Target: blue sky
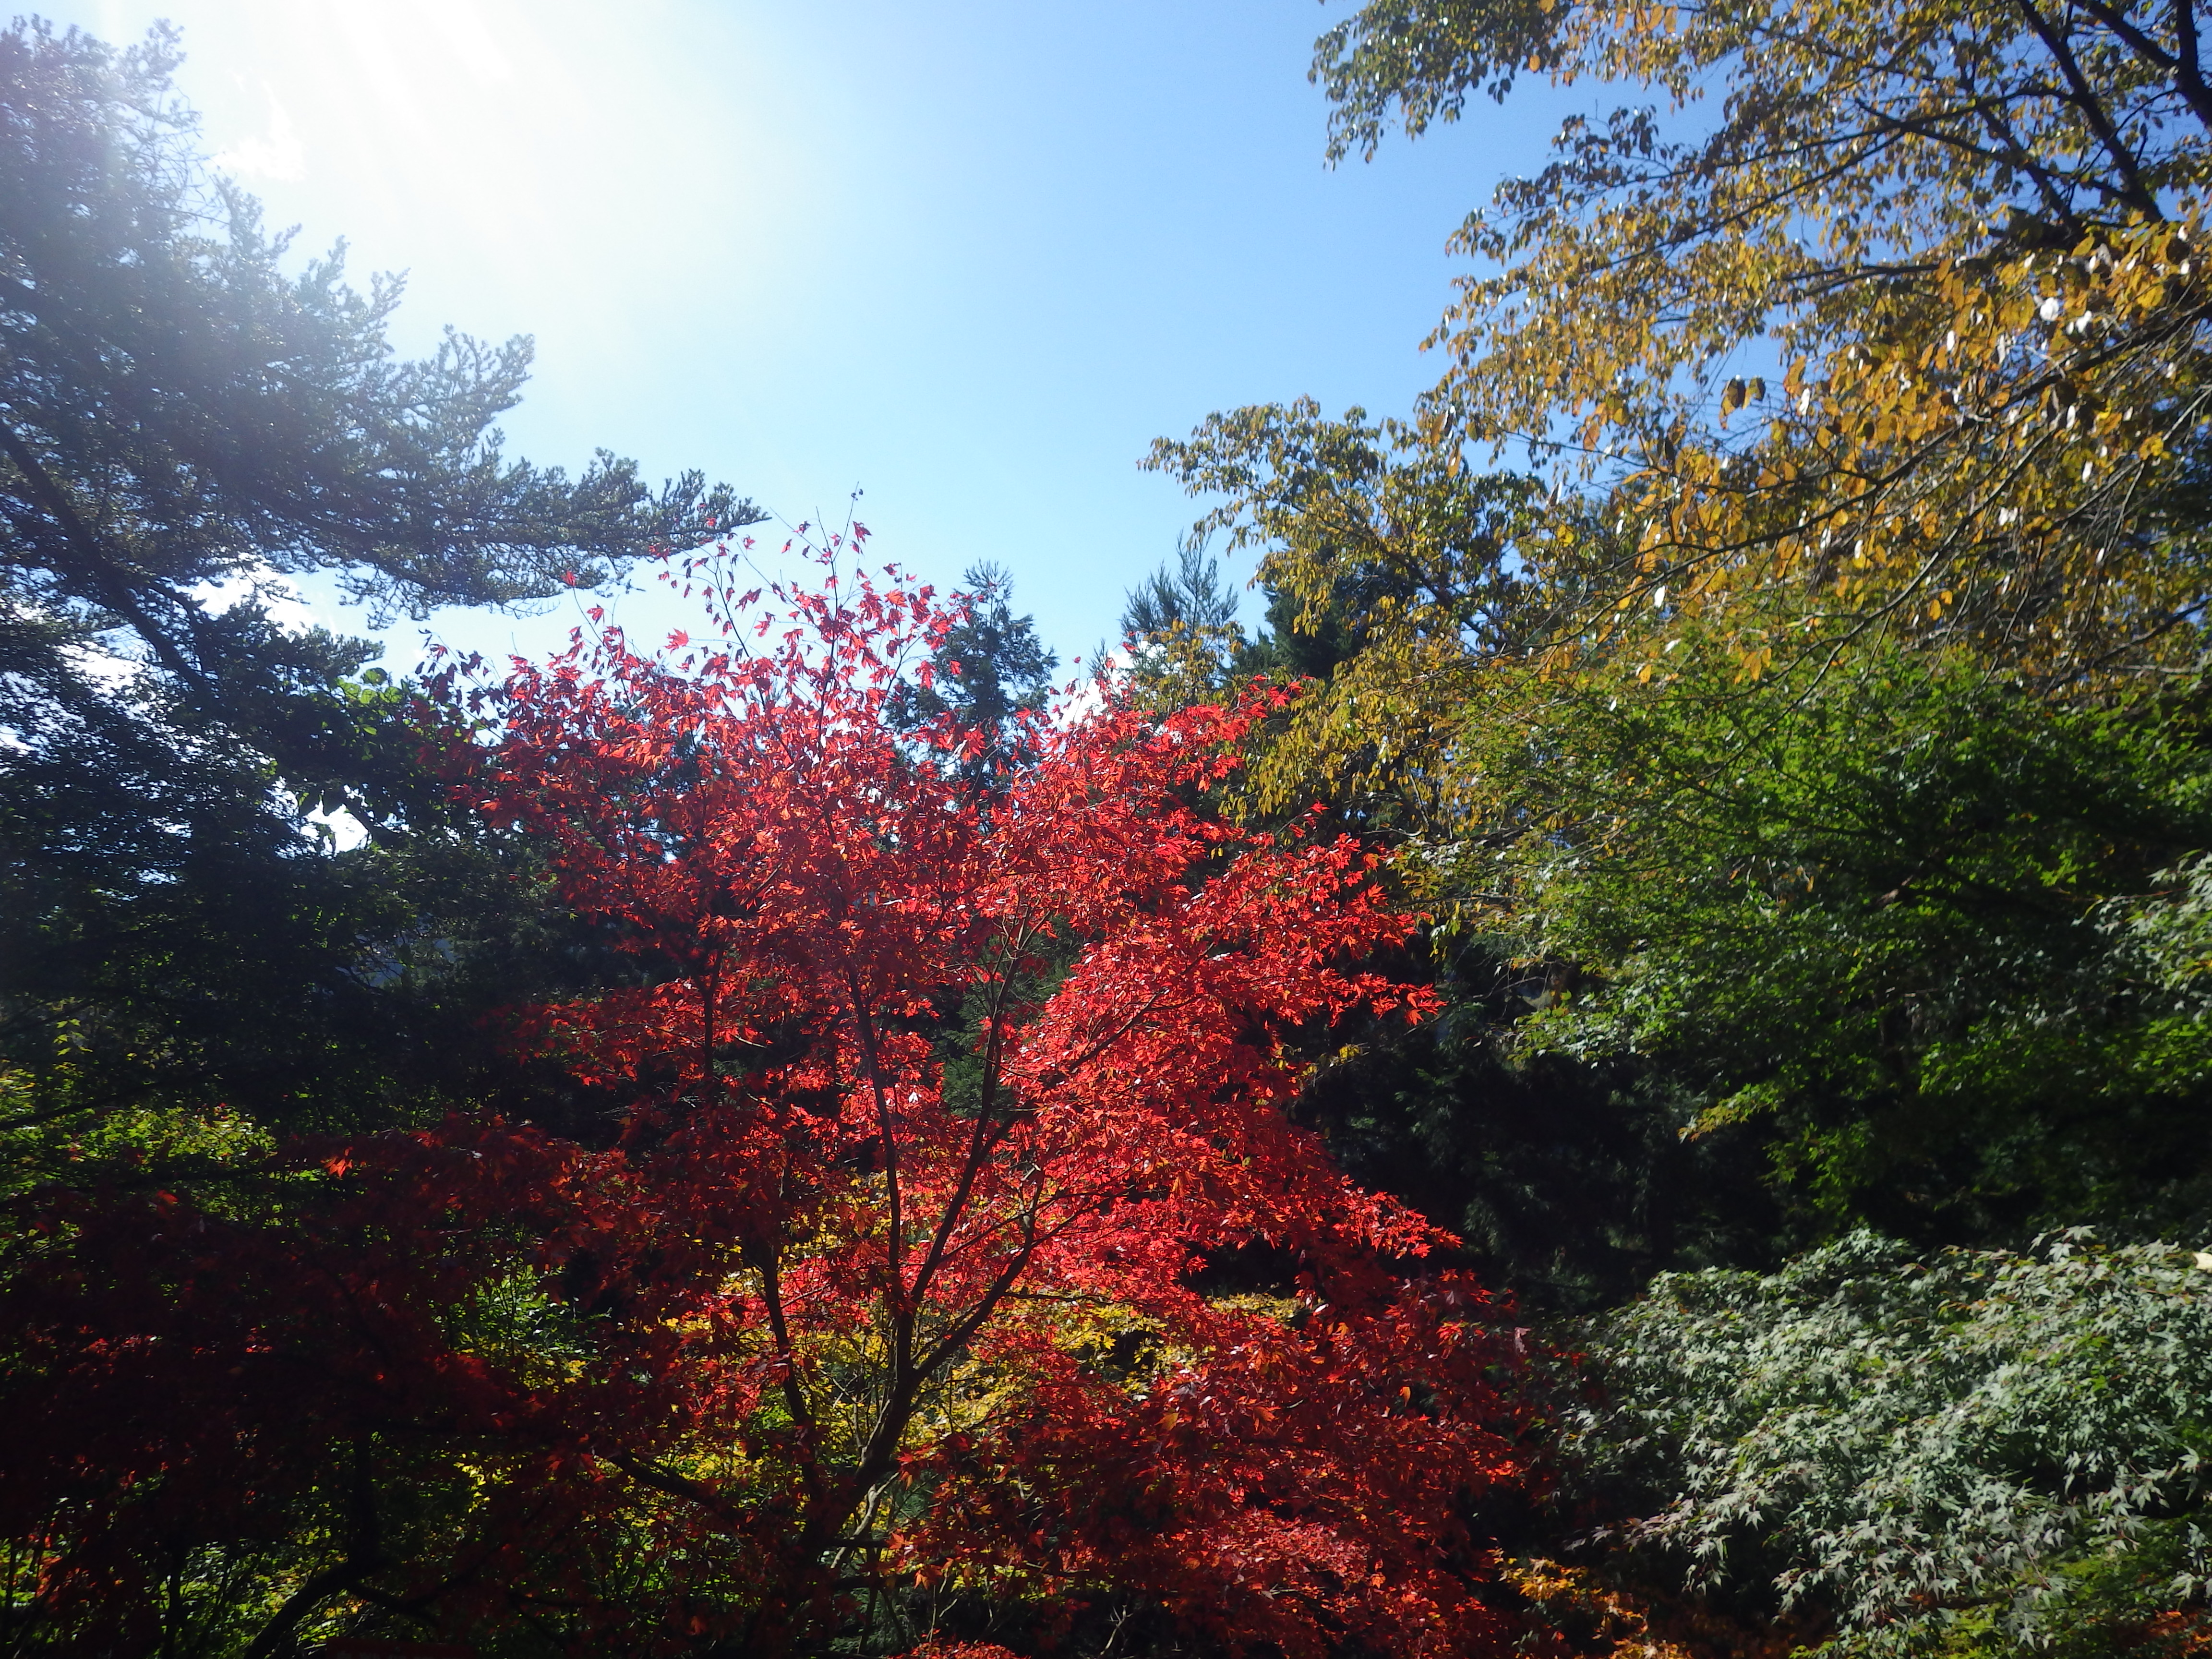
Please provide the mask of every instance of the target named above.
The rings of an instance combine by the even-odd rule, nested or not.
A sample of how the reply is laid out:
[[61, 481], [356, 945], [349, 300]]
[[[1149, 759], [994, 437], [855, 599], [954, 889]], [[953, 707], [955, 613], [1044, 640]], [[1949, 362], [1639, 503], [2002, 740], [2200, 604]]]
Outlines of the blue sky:
[[[489, 337], [534, 334], [538, 366], [525, 404], [506, 421], [512, 451], [574, 467], [601, 445], [637, 458], [654, 477], [697, 465], [791, 520], [841, 513], [855, 485], [878, 553], [945, 584], [973, 559], [997, 560], [1064, 658], [1112, 630], [1126, 589], [1169, 554], [1196, 507], [1136, 463], [1155, 434], [1182, 434], [1211, 410], [1311, 393], [1328, 407], [1401, 411], [1434, 373], [1417, 348], [1450, 295], [1446, 236], [1501, 175], [1539, 167], [1558, 97], [1474, 108], [1462, 124], [1332, 173], [1322, 167], [1325, 102], [1304, 78], [1314, 36], [1346, 9], [1297, 0], [1122, 0], [1121, 4], [710, 0], [90, 0], [53, 15], [119, 41], [165, 15], [184, 28], [183, 89], [204, 112], [205, 142], [310, 249], [347, 237], [355, 270], [410, 272], [398, 343], [422, 350], [447, 322]], [[524, 622], [444, 612], [440, 634], [475, 648], [539, 650], [566, 631], [562, 614]], [[660, 602], [629, 601], [634, 626], [673, 625]], [[413, 654], [404, 623], [392, 659]]]

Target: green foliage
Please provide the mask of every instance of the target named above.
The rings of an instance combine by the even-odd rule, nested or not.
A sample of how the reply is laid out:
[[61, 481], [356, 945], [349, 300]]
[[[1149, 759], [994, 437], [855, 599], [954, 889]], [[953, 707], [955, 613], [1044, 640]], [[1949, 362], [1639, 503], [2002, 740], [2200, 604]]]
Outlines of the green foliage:
[[1163, 711], [1234, 698], [1256, 678], [1293, 678], [1324, 672], [1335, 658], [1315, 648], [1321, 642], [1299, 629], [1283, 595], [1272, 593], [1267, 615], [1271, 627], [1249, 635], [1238, 617], [1239, 599], [1224, 580], [1219, 560], [1206, 552], [1202, 533], [1188, 538], [1174, 561], [1164, 563], [1127, 592], [1120, 621], [1132, 690], [1144, 703]]
[[1969, 661], [1880, 652], [1755, 693], [1734, 682], [1727, 653], [1686, 641], [1666, 684], [1602, 681], [1547, 703], [1528, 724], [1471, 731], [1472, 765], [1492, 782], [1510, 840], [1462, 842], [1456, 883], [1510, 891], [1534, 956], [1571, 969], [1524, 1031], [1527, 1042], [1589, 1059], [1635, 1055], [1677, 1076], [1703, 1101], [1698, 1133], [1749, 1124], [1771, 1144], [1780, 1174], [1832, 1225], [1863, 1219], [1919, 1237], [1984, 1238], [2098, 1215], [2133, 1227], [2193, 1224], [2206, 1210], [2212, 1155], [2202, 1127], [2212, 1075], [2195, 960], [2205, 951], [2198, 890], [2175, 868], [2212, 840], [2212, 775], [2202, 691], [2194, 686], [2109, 703], [2062, 703], [2032, 697]]
[[1693, 1585], [1763, 1595], [1771, 1607], [1821, 1607], [1837, 1621], [1823, 1654], [1965, 1654], [2184, 1650], [2212, 1570], [2203, 1467], [2212, 1437], [2212, 1258], [2160, 1244], [2109, 1249], [2068, 1234], [2026, 1254], [1950, 1249], [1917, 1258], [1909, 1247], [1858, 1233], [1766, 1277], [1722, 1271], [1661, 1278], [1646, 1298], [1602, 1325], [1599, 1356], [1613, 1391], [1611, 1405], [1584, 1418], [1585, 1443], [1614, 1478], [1641, 1485], [1656, 1507], [1632, 1529], [1638, 1542], [1684, 1565]]
[[1533, 1317], [1547, 1320], [1621, 1304], [1664, 1267], [1767, 1261], [1782, 1224], [1759, 1148], [1741, 1137], [1683, 1138], [1679, 1128], [1697, 1106], [1680, 1077], [1623, 1054], [1588, 1060], [1515, 1042], [1515, 1025], [1547, 991], [1547, 979], [1490, 938], [1458, 944], [1431, 941], [1437, 988], [1450, 1000], [1443, 1015], [1410, 1031], [1367, 1030], [1310, 1079], [1299, 1102], [1300, 1118], [1322, 1132], [1339, 1160], [1362, 1183], [1400, 1196], [1460, 1237], [1462, 1259], [1489, 1283], [1510, 1288]]
[[1469, 664], [1510, 641], [1529, 592], [1513, 549], [1536, 492], [1529, 479], [1470, 471], [1393, 422], [1373, 423], [1357, 408], [1331, 421], [1310, 399], [1211, 416], [1187, 441], [1156, 441], [1146, 466], [1171, 474], [1193, 495], [1222, 498], [1194, 526], [1194, 540], [1224, 532], [1230, 550], [1260, 550], [1259, 580], [1271, 596], [1273, 666], [1315, 679], [1276, 740], [1255, 759], [1253, 800], [1262, 812], [1302, 807], [1320, 793], [1370, 828], [1403, 836], [1439, 832], [1452, 816], [1451, 778], [1435, 765], [1435, 747], [1468, 691]]
[[902, 682], [892, 694], [890, 719], [909, 731], [933, 721], [948, 720], [967, 736], [969, 747], [963, 763], [963, 776], [977, 786], [988, 782], [1025, 753], [1022, 721], [1043, 709], [1054, 690], [1051, 677], [1059, 659], [1036, 636], [1032, 617], [1014, 617], [1011, 609], [1011, 576], [1003, 568], [986, 561], [971, 566], [962, 575], [968, 606], [930, 653], [930, 674], [923, 683]]
[[1124, 639], [1140, 645], [1181, 630], [1196, 635], [1235, 628], [1238, 606], [1235, 593], [1223, 585], [1218, 561], [1206, 556], [1201, 546], [1193, 544], [1183, 548], [1174, 565], [1164, 565], [1129, 592], [1120, 622]]

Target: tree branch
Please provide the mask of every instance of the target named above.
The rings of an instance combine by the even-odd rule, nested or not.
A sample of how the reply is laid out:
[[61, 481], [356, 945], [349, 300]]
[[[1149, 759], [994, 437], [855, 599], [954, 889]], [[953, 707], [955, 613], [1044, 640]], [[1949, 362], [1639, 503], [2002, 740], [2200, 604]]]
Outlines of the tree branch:
[[241, 1659], [270, 1659], [292, 1631], [332, 1595], [382, 1566], [377, 1512], [368, 1462], [368, 1436], [357, 1434], [353, 1443], [353, 1469], [349, 1505], [350, 1536], [345, 1559], [309, 1577], [283, 1602], [246, 1650]]
[[597, 1455], [641, 1485], [666, 1495], [683, 1498], [708, 1510], [720, 1522], [735, 1528], [742, 1525], [745, 1517], [742, 1512], [732, 1507], [714, 1489], [689, 1478], [663, 1469], [647, 1461], [618, 1452], [600, 1449]]
[[2153, 221], [2166, 217], [2154, 195], [2142, 179], [2137, 159], [2112, 124], [2108, 111], [2089, 83], [2063, 34], [2045, 18], [2032, 0], [2015, 0], [2018, 9], [2057, 64], [2074, 93], [2072, 100], [2095, 132], [2122, 174], [2125, 187], [2116, 194]]
[[165, 667], [200, 689], [208, 689], [204, 677], [153, 623], [116, 568], [115, 562], [33, 453], [8, 422], [0, 420], [0, 446], [20, 472], [39, 507], [55, 525], [84, 567], [84, 575], [98, 602], [128, 620]]
[[2212, 127], [2212, 89], [2208, 89], [2201, 71], [2199, 58], [2199, 38], [2195, 19], [2193, 0], [2173, 0], [2172, 13], [2177, 39], [2178, 80], [2191, 107], [2208, 127]]
[[815, 1439], [817, 1426], [804, 1391], [798, 1380], [795, 1352], [791, 1338], [781, 1287], [779, 1253], [773, 1246], [745, 1252], [762, 1278], [763, 1303], [782, 1365], [782, 1389], [788, 1409], [802, 1432], [805, 1454], [800, 1461], [801, 1472], [811, 1495], [818, 1498], [823, 1484], [816, 1458]]

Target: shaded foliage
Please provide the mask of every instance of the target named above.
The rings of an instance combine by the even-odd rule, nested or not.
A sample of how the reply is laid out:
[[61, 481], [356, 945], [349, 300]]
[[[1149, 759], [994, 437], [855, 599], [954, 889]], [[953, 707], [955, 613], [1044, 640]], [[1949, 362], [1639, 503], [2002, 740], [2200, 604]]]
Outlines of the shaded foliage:
[[[35, 1145], [96, 1131], [100, 1113], [222, 1108], [267, 1126], [331, 1126], [416, 1115], [472, 1087], [492, 1058], [467, 1032], [476, 1013], [517, 989], [471, 972], [498, 939], [547, 940], [562, 925], [532, 916], [520, 856], [445, 809], [441, 781], [422, 765], [415, 699], [373, 668], [369, 645], [272, 622], [267, 584], [284, 574], [325, 570], [378, 612], [527, 601], [607, 579], [625, 560], [757, 515], [694, 475], [649, 491], [629, 464], [604, 454], [579, 478], [503, 458], [494, 421], [516, 401], [531, 356], [526, 338], [495, 349], [453, 334], [428, 361], [395, 362], [386, 336], [401, 289], [380, 277], [364, 295], [344, 283], [342, 250], [292, 270], [288, 238], [264, 234], [254, 201], [204, 167], [194, 118], [171, 90], [175, 37], [161, 29], [125, 51], [31, 20], [0, 31], [0, 1072]], [[351, 814], [374, 845], [332, 856], [319, 813]]]

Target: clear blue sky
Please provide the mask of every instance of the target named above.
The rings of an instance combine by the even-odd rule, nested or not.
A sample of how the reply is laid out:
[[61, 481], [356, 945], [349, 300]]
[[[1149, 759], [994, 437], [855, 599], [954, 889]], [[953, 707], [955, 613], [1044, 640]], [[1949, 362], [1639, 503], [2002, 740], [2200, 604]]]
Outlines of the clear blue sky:
[[[183, 88], [204, 112], [205, 142], [310, 249], [347, 237], [356, 270], [410, 273], [398, 342], [418, 351], [448, 322], [483, 336], [535, 335], [538, 365], [525, 404], [506, 422], [513, 451], [575, 467], [599, 445], [636, 457], [654, 477], [697, 465], [791, 520], [841, 510], [856, 483], [880, 554], [946, 584], [979, 557], [1011, 568], [1018, 601], [1066, 658], [1112, 630], [1126, 588], [1168, 555], [1196, 509], [1171, 483], [1135, 467], [1152, 436], [1183, 433], [1211, 410], [1301, 395], [1399, 412], [1434, 374], [1417, 349], [1450, 295], [1446, 236], [1501, 174], [1539, 167], [1558, 98], [1475, 109], [1462, 125], [1331, 173], [1322, 166], [1326, 106], [1304, 77], [1314, 36], [1346, 10], [1304, 0], [88, 0], [53, 15], [119, 41], [166, 15], [184, 28]], [[440, 630], [478, 648], [550, 642], [566, 618], [522, 624], [445, 613]]]

